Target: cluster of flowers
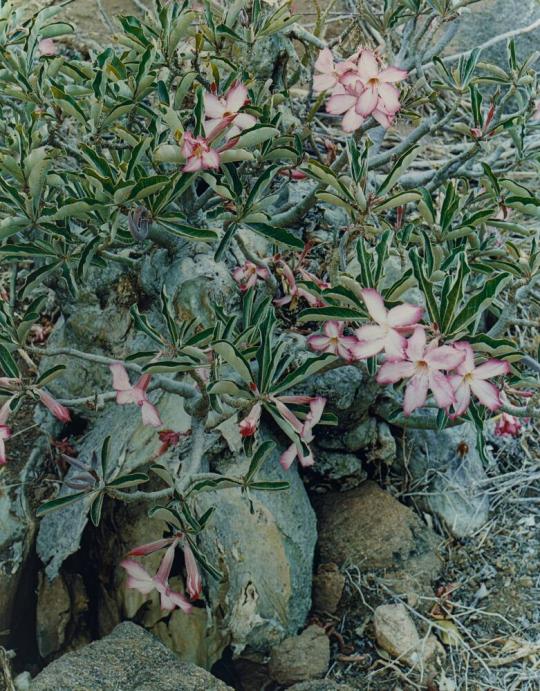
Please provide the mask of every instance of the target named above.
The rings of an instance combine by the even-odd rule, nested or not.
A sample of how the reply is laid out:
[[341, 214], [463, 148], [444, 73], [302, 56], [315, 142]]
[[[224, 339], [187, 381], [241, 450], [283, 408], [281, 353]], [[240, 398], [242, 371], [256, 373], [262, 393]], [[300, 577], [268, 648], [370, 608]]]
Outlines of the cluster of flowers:
[[344, 335], [344, 323], [332, 321], [326, 323], [322, 333], [308, 337], [308, 344], [315, 351], [332, 353], [349, 361], [362, 360], [384, 352], [385, 360], [377, 373], [377, 382], [385, 385], [407, 380], [404, 399], [404, 414], [408, 416], [415, 410], [424, 405], [431, 390], [438, 408], [445, 409], [452, 419], [463, 415], [469, 407], [472, 393], [485, 406], [493, 412], [502, 406], [499, 389], [487, 380], [508, 373], [510, 368], [508, 362], [492, 359], [476, 367], [474, 351], [468, 342], [458, 342], [451, 345], [439, 345], [437, 338], [427, 344], [426, 328], [419, 323], [423, 313], [423, 308], [406, 303], [387, 310], [381, 295], [375, 289], [362, 289], [361, 295], [370, 316], [375, 323], [362, 326], [349, 336]]
[[[182, 154], [186, 160], [183, 171], [191, 173], [203, 170], [220, 169], [220, 153], [233, 147], [241, 132], [252, 127], [256, 124], [256, 118], [252, 115], [240, 111], [248, 102], [247, 88], [242, 83], [235, 83], [222, 98], [210, 92], [205, 92], [203, 99], [205, 116], [204, 128], [205, 136], [194, 136], [189, 130], [184, 133], [182, 141]], [[213, 149], [212, 145], [224, 132], [226, 141], [221, 147]]]
[[189, 597], [193, 600], [200, 599], [202, 591], [202, 579], [192, 550], [185, 536], [181, 534], [177, 534], [172, 537], [158, 540], [135, 548], [129, 552], [128, 557], [135, 557], [149, 555], [167, 546], [165, 554], [155, 575], [151, 576], [141, 564], [133, 559], [129, 558], [124, 559], [120, 564], [127, 572], [127, 587], [135, 589], [144, 595], [149, 595], [154, 589], [159, 593], [161, 602], [161, 610], [170, 611], [178, 607], [188, 614], [192, 609], [192, 605], [184, 595], [171, 589], [169, 585], [169, 578], [175, 555], [176, 547], [181, 544], [183, 552], [187, 577], [186, 586]]
[[352, 132], [359, 128], [368, 116], [372, 116], [381, 125], [387, 129], [393, 122], [396, 114], [400, 109], [399, 90], [393, 85], [407, 77], [407, 71], [394, 66], [382, 68], [375, 54], [366, 49], [360, 49], [346, 60], [335, 63], [332, 53], [329, 49], [323, 49], [314, 65], [318, 73], [314, 78], [313, 86], [315, 93], [331, 92], [326, 105], [327, 112], [337, 115], [343, 115], [342, 128], [345, 132]]

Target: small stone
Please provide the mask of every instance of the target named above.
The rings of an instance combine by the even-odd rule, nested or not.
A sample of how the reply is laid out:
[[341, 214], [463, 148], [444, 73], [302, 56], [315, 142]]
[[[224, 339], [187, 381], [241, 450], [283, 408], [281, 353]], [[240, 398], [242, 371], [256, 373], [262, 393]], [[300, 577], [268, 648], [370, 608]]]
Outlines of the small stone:
[[416, 627], [405, 606], [401, 604], [381, 605], [375, 609], [373, 621], [378, 646], [387, 652], [393, 657], [405, 662], [411, 666], [415, 666], [432, 658], [435, 653], [439, 654], [444, 651], [435, 637], [431, 633], [426, 639], [421, 639]]
[[335, 613], [337, 609], [344, 590], [345, 582], [345, 578], [335, 563], [324, 563], [319, 566], [318, 571], [313, 580], [313, 610], [322, 612]]
[[311, 625], [298, 636], [287, 638], [272, 650], [269, 666], [270, 676], [277, 682], [284, 685], [289, 685], [297, 682], [306, 681], [323, 677], [328, 668], [330, 660], [330, 642], [323, 629], [315, 625]]

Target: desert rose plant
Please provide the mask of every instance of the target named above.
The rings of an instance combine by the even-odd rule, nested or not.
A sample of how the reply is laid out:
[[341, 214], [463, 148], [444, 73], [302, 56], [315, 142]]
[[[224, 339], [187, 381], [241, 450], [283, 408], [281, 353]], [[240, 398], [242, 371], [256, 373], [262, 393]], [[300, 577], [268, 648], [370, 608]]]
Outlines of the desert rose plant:
[[[155, 395], [161, 391], [179, 397], [191, 417], [190, 448], [177, 471], [150, 457], [148, 473], [123, 471], [122, 460], [111, 457], [108, 437], [89, 459], [65, 454], [66, 481], [38, 510], [38, 516], [86, 500], [92, 523], [99, 524], [104, 500], [149, 502], [149, 514], [166, 522], [163, 540], [133, 548], [122, 562], [129, 586], [147, 595], [156, 589], [164, 609], [191, 609], [190, 601], [204, 596], [203, 578], [219, 578], [219, 571], [200, 550], [197, 537], [215, 517], [212, 509], [200, 514], [196, 499], [203, 492], [239, 486], [248, 502], [254, 492], [287, 491], [288, 482], [260, 480], [260, 470], [276, 444], [264, 436], [262, 427], [276, 430], [283, 468], [317, 464], [312, 441], [338, 420], [327, 399], [307, 392], [306, 383], [337, 367], [359, 367], [380, 385], [369, 410], [393, 427], [442, 428], [472, 420], [481, 438], [494, 417], [498, 434], [518, 434], [521, 419], [540, 415], [537, 355], [522, 350], [515, 338], [515, 324], [531, 325], [529, 311], [539, 300], [537, 229], [540, 201], [531, 183], [538, 172], [537, 80], [533, 57], [520, 62], [510, 41], [506, 68], [487, 63], [479, 49], [448, 58], [444, 51], [471, 2], [443, 0], [387, 0], [361, 17], [385, 43], [359, 41], [351, 31], [329, 45], [322, 37], [324, 2], [312, 33], [302, 26], [291, 2], [248, 1], [191, 3], [157, 1], [144, 17], [119, 16], [116, 44], [86, 56], [63, 41], [73, 30], [52, 6], [32, 16], [5, 1], [0, 11], [2, 138], [0, 149], [0, 255], [4, 281], [0, 306], [0, 463], [9, 465], [12, 421], [29, 401], [56, 418], [58, 438], [72, 417], [102, 406], [126, 405], [162, 441], [161, 454], [179, 443], [179, 432], [164, 427]], [[36, 337], [52, 313], [59, 319], [66, 304], [77, 306], [89, 282], [113, 265], [137, 274], [145, 256], [162, 250], [173, 260], [189, 242], [232, 276], [237, 292], [233, 306], [213, 302], [211, 320], [182, 318], [164, 284], [152, 298], [158, 318], [133, 300], [131, 318], [141, 346], [120, 360], [102, 353], [55, 347]], [[248, 471], [220, 475], [204, 467], [204, 439], [219, 423], [235, 420]], [[88, 362], [105, 372], [110, 384], [86, 397], [68, 398], [62, 391], [63, 364], [45, 368], [40, 361], [55, 356]], [[269, 75], [258, 71], [257, 46], [272, 39], [289, 50], [289, 61]], [[186, 592], [176, 592], [168, 583], [176, 553], [184, 557]], [[150, 574], [137, 558], [164, 550], [158, 572]], [[144, 490], [151, 478], [158, 489]]]

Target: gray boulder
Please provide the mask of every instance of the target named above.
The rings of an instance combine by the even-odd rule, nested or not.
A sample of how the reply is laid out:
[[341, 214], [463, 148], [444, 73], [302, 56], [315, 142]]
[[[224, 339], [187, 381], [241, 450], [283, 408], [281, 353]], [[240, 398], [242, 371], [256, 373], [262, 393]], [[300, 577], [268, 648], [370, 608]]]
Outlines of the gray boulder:
[[[448, 54], [471, 49], [484, 43], [488, 40], [501, 34], [528, 26], [540, 18], [540, 4], [535, 0], [484, 0], [470, 8], [470, 12], [464, 12], [458, 34], [447, 50]], [[525, 33], [515, 38], [518, 55], [521, 59], [539, 48], [540, 37], [540, 27], [534, 31]], [[481, 60], [491, 61], [503, 68], [507, 68], [506, 47], [506, 41], [501, 41], [484, 50]]]
[[208, 691], [226, 691], [229, 687], [206, 671], [191, 664], [182, 662], [150, 633], [130, 622], [123, 622], [110, 635], [75, 652], [66, 654], [46, 667], [30, 684], [31, 691], [114, 691]]
[[408, 469], [414, 482], [415, 500], [420, 507], [436, 515], [456, 537], [464, 538], [473, 534], [484, 525], [488, 518], [490, 505], [489, 498], [482, 483], [487, 477], [477, 447], [476, 431], [470, 422], [440, 432], [428, 430], [410, 430], [406, 432], [405, 453]]

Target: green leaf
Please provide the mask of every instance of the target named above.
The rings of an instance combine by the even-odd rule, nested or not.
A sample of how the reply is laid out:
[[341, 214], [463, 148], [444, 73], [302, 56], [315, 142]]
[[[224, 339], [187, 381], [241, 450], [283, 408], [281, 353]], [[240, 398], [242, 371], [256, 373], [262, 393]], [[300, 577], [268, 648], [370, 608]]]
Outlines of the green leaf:
[[286, 481], [259, 481], [257, 482], [252, 482], [249, 486], [249, 490], [262, 491], [282, 491], [290, 489], [290, 483]]
[[407, 169], [416, 157], [419, 151], [419, 146], [413, 146], [406, 150], [398, 159], [385, 179], [377, 190], [377, 195], [381, 196], [392, 189], [395, 184]]
[[454, 333], [459, 333], [473, 322], [479, 319], [482, 313], [493, 301], [511, 277], [510, 273], [502, 273], [486, 281], [482, 289], [472, 296], [465, 304], [451, 324], [448, 331]]
[[412, 264], [414, 274], [419, 287], [423, 294], [426, 301], [426, 306], [432, 322], [436, 324], [440, 324], [440, 318], [439, 309], [435, 297], [432, 284], [425, 275], [421, 259], [417, 252], [414, 248], [408, 253]]
[[123, 475], [107, 483], [107, 487], [111, 487], [117, 489], [122, 489], [140, 485], [140, 484], [148, 482], [150, 480], [146, 474], [138, 472], [134, 472], [127, 474]]
[[279, 228], [266, 223], [248, 223], [246, 226], [265, 238], [271, 240], [272, 242], [284, 244], [298, 250], [304, 250], [304, 242], [289, 231], [283, 228]]
[[253, 377], [248, 363], [242, 354], [238, 351], [234, 345], [226, 341], [218, 341], [212, 345], [214, 352], [221, 357], [239, 374], [243, 381], [249, 384], [253, 383]]
[[66, 366], [61, 364], [52, 367], [43, 372], [35, 382], [36, 386], [40, 387], [44, 386], [52, 381], [62, 374], [65, 370]]
[[90, 517], [92, 524], [96, 527], [99, 525], [101, 517], [102, 510], [104, 498], [104, 492], [100, 492], [97, 496], [93, 501], [90, 508]]
[[248, 471], [245, 476], [246, 485], [250, 483], [253, 477], [259, 472], [267, 458], [275, 448], [275, 443], [271, 441], [265, 441], [255, 451], [251, 459]]
[[298, 316], [298, 321], [302, 323], [314, 321], [326, 321], [330, 320], [349, 321], [356, 321], [363, 320], [366, 316], [364, 312], [344, 307], [334, 306], [323, 306], [325, 307], [309, 308], [302, 311]]
[[270, 388], [273, 394], [278, 394], [287, 390], [299, 384], [307, 378], [313, 375], [337, 361], [337, 357], [329, 353], [325, 353], [318, 356], [312, 357], [286, 376], [276, 385]]
[[77, 501], [85, 496], [85, 492], [79, 492], [61, 497], [42, 503], [36, 510], [36, 517], [40, 518], [45, 515], [53, 511], [55, 511], [67, 506]]
[[182, 218], [173, 216], [165, 216], [161, 215], [155, 222], [169, 232], [178, 237], [201, 242], [212, 242], [218, 240], [218, 232], [207, 228], [199, 228], [188, 225]]

